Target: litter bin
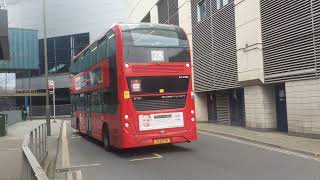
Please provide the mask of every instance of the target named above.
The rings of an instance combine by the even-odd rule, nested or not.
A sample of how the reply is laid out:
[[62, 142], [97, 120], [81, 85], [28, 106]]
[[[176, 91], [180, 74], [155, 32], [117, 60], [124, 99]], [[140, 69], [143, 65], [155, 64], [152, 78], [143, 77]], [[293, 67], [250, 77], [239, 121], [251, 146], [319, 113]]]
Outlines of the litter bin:
[[7, 133], [7, 124], [8, 126], [7, 118], [7, 114], [0, 114], [0, 137], [5, 136]]

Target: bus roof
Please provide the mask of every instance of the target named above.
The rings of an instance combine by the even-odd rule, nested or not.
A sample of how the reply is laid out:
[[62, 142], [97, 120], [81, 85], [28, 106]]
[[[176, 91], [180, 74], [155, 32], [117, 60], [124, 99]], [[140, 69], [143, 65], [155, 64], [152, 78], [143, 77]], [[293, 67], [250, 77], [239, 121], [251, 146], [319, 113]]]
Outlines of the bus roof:
[[137, 29], [153, 29], [170, 30], [175, 30], [180, 27], [173, 25], [160, 24], [146, 23], [119, 23], [119, 27], [120, 26], [122, 31], [127, 31]]
[[71, 63], [72, 62], [76, 59], [84, 52], [89, 49], [89, 47], [96, 43], [99, 40], [104, 36], [105, 36], [108, 31], [114, 27], [118, 25], [121, 29], [123, 31], [128, 31], [136, 29], [156, 29], [167, 30], [171, 30], [173, 31], [181, 28], [179, 26], [162, 24], [146, 23], [114, 23], [109, 27], [107, 31], [100, 36], [96, 40], [91, 43], [75, 56], [71, 59]]

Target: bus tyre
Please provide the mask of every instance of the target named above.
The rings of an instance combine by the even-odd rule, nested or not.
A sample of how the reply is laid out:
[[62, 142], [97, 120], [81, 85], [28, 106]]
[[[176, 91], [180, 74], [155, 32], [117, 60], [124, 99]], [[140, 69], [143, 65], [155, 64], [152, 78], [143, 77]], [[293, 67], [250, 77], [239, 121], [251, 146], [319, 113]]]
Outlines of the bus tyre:
[[111, 151], [112, 148], [111, 147], [109, 137], [109, 133], [108, 128], [104, 127], [103, 130], [103, 146], [106, 151]]

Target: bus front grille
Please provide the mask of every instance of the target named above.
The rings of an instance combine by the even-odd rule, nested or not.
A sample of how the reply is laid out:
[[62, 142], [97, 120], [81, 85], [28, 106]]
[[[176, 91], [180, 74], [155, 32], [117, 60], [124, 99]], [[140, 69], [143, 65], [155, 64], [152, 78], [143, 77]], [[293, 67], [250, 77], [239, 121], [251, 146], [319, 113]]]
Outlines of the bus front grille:
[[134, 100], [133, 103], [136, 111], [145, 111], [156, 110], [173, 109], [184, 108], [186, 101], [186, 97], [178, 97], [180, 98], [168, 99], [152, 99], [138, 100]]

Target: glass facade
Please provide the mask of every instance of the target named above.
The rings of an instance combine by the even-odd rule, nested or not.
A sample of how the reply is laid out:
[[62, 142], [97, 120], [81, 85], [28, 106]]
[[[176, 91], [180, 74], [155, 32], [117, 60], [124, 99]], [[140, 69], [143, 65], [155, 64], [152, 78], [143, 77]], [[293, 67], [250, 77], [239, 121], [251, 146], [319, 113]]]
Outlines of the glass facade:
[[[50, 74], [63, 73], [68, 72], [68, 70], [70, 66], [70, 60], [80, 52], [87, 46], [88, 46], [90, 42], [89, 39], [89, 33], [81, 33], [83, 34], [79, 34], [49, 38], [48, 39], [47, 41], [48, 45], [48, 73]], [[40, 74], [44, 74], [45, 72], [45, 68], [43, 48], [43, 39], [39, 39], [40, 51]]]
[[22, 29], [13, 28], [9, 28], [9, 33], [8, 37], [9, 37], [10, 61], [0, 61], [0, 70], [7, 71], [30, 70], [35, 70], [39, 69], [39, 58], [38, 54], [39, 49], [38, 40], [38, 31], [36, 30]]

